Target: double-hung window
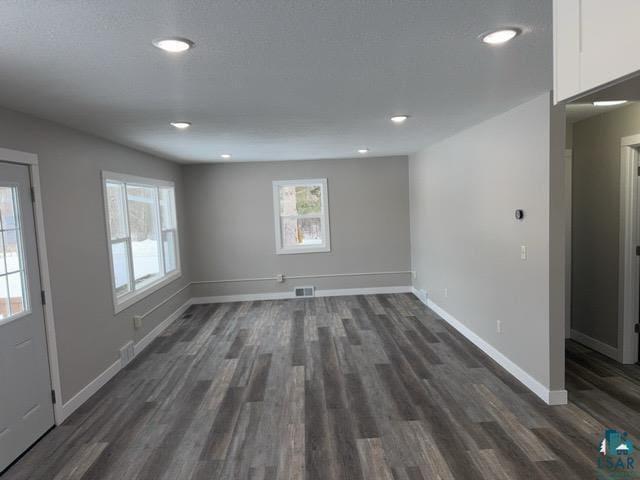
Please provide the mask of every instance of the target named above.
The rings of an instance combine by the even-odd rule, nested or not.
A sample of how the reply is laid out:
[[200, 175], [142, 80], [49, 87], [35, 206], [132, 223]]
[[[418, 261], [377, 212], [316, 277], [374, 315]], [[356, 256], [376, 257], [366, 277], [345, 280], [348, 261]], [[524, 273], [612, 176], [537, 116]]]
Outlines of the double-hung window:
[[311, 179], [307, 180], [273, 181], [273, 193], [276, 240], [276, 254], [283, 254], [329, 252], [330, 248], [329, 215], [326, 179]]
[[174, 184], [166, 181], [149, 179], [108, 172], [103, 172], [103, 183], [112, 276], [113, 299], [116, 312], [120, 311], [180, 276], [180, 262]]

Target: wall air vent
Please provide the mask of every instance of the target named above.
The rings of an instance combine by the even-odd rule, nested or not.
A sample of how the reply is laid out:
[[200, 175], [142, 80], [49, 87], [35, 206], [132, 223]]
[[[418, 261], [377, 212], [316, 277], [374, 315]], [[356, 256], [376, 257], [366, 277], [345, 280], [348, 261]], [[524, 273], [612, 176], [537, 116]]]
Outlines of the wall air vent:
[[297, 298], [315, 297], [315, 287], [311, 286], [307, 286], [309, 287], [295, 287], [294, 290], [294, 296]]

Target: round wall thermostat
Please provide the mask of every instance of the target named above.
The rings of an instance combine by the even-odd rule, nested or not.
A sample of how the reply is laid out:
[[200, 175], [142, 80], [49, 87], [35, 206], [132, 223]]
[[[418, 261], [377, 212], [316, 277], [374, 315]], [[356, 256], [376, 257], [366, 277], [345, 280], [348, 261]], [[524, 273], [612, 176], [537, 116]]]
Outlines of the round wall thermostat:
[[515, 210], [515, 218], [518, 220], [522, 220], [524, 217], [524, 211], [520, 209], [516, 209], [518, 210]]

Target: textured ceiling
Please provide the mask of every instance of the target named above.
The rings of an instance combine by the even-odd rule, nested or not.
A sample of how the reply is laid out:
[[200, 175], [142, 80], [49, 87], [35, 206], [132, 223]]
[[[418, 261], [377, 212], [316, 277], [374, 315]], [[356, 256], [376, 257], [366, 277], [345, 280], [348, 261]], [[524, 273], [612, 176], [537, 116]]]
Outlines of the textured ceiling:
[[[551, 88], [551, 0], [108, 0], [1, 0], [0, 5], [0, 105], [46, 118], [146, 151], [181, 161], [218, 161], [221, 153], [232, 152], [234, 160], [265, 160], [351, 157], [359, 147], [369, 147], [372, 155], [408, 154], [485, 118], [499, 113]], [[478, 34], [503, 25], [519, 25], [525, 33], [509, 44], [494, 49], [479, 42]], [[163, 36], [185, 36], [196, 42], [196, 49], [179, 56], [168, 55], [152, 47], [151, 41]], [[174, 119], [194, 122], [189, 131], [173, 131], [167, 124]], [[391, 125], [388, 116], [407, 112], [412, 118], [403, 126]]]

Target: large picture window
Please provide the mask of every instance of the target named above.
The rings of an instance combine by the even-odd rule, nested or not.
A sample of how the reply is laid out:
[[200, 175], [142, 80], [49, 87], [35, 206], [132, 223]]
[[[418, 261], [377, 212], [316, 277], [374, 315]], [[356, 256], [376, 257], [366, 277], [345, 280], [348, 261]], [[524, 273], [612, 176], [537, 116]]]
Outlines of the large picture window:
[[326, 179], [313, 179], [311, 180], [290, 180], [273, 182], [273, 190], [276, 242], [276, 254], [284, 254], [324, 252], [330, 251], [329, 217]]
[[147, 295], [180, 276], [180, 269], [174, 183], [136, 177], [109, 172], [103, 172], [103, 183], [111, 264], [113, 295], [116, 312], [120, 311]]

